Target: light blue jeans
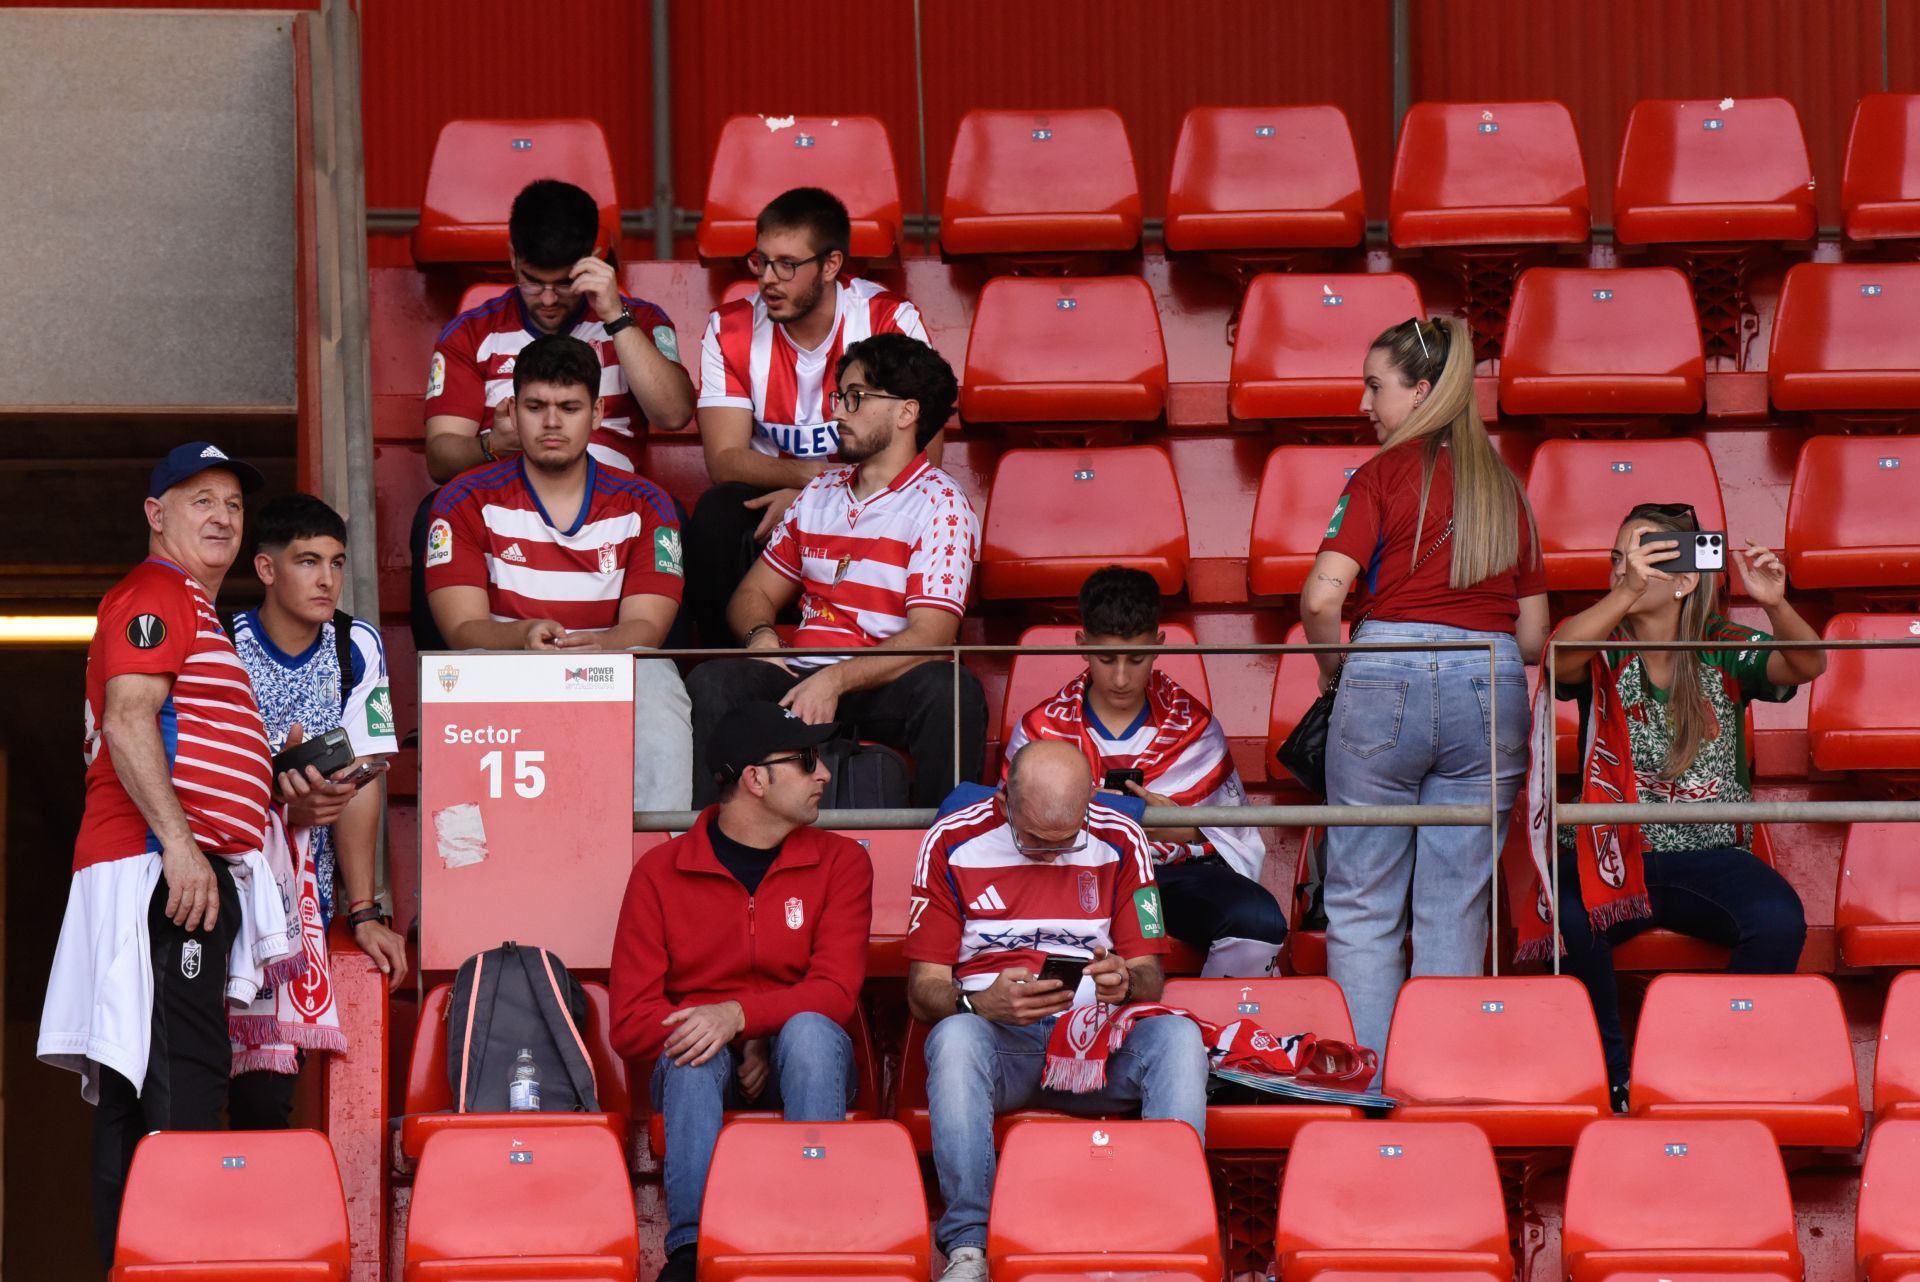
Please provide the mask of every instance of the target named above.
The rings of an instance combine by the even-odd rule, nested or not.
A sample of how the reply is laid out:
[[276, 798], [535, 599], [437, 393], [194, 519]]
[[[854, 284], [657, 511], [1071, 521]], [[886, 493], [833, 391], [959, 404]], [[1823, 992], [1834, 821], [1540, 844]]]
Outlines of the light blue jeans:
[[[1513, 636], [1431, 624], [1367, 622], [1356, 641], [1493, 640], [1496, 645], [1492, 678], [1485, 651], [1352, 652], [1343, 671], [1328, 733], [1328, 803], [1336, 805], [1433, 803], [1484, 806], [1489, 798], [1489, 737], [1497, 742], [1494, 771], [1503, 842], [1508, 810], [1526, 774], [1530, 716], [1524, 667]], [[1383, 1065], [1394, 1002], [1408, 972], [1402, 945], [1411, 918], [1414, 975], [1464, 976], [1481, 974], [1489, 930], [1489, 897], [1494, 861], [1486, 827], [1331, 827], [1325, 881], [1328, 974], [1342, 986], [1359, 1043], [1380, 1052]]]
[[810, 1011], [793, 1015], [771, 1042], [772, 1072], [759, 1100], [742, 1100], [734, 1073], [738, 1062], [730, 1049], [697, 1066], [676, 1066], [664, 1051], [657, 1061], [651, 1081], [652, 1107], [663, 1116], [666, 1144], [663, 1177], [669, 1226], [664, 1245], [668, 1252], [697, 1241], [699, 1216], [713, 1150], [723, 1127], [725, 1107], [781, 1108], [786, 1121], [843, 1121], [856, 1089], [851, 1038], [828, 1017]]
[[1203, 1138], [1208, 1060], [1198, 1028], [1191, 1020], [1172, 1015], [1138, 1021], [1108, 1061], [1105, 1088], [1095, 1093], [1077, 1094], [1041, 1088], [1048, 1038], [1057, 1016], [1026, 1026], [1001, 1025], [976, 1015], [960, 1014], [941, 1019], [929, 1032], [925, 1048], [934, 1161], [946, 1208], [935, 1229], [935, 1241], [948, 1256], [959, 1247], [986, 1245], [989, 1206], [995, 1178], [994, 1117], [1021, 1108], [1045, 1108], [1086, 1116], [1122, 1112], [1138, 1102], [1142, 1118], [1185, 1121]]

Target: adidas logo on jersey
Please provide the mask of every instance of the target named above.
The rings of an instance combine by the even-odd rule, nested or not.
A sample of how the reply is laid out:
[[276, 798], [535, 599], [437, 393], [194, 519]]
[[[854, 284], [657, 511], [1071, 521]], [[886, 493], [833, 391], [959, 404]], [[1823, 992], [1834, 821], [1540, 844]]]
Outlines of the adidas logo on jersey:
[[990, 884], [973, 902], [968, 905], [971, 910], [982, 912], [1005, 911], [1006, 905], [994, 886]]
[[514, 372], [516, 361], [516, 357], [508, 356], [501, 364], [498, 372], [500, 376], [508, 375]]
[[518, 564], [524, 564], [528, 561], [526, 556], [517, 542], [509, 545], [500, 555], [502, 560]]

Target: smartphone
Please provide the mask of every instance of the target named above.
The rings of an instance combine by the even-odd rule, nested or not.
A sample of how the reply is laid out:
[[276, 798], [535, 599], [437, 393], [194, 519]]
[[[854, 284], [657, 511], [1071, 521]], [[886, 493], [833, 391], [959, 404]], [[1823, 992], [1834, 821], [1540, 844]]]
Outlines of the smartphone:
[[299, 744], [275, 754], [272, 761], [272, 770], [276, 778], [288, 771], [298, 771], [304, 774], [305, 766], [315, 766], [323, 776], [328, 776], [352, 764], [355, 756], [345, 728], [336, 727], [322, 735], [304, 740]]
[[1117, 768], [1107, 770], [1102, 788], [1107, 791], [1126, 793], [1128, 783], [1144, 786], [1144, 771], [1140, 768]]
[[1037, 978], [1043, 980], [1060, 980], [1066, 991], [1071, 992], [1076, 989], [1088, 964], [1088, 959], [1049, 955], [1045, 961]]
[[1714, 531], [1687, 532], [1643, 531], [1640, 542], [1643, 548], [1666, 544], [1678, 546], [1679, 554], [1672, 560], [1658, 563], [1657, 568], [1668, 573], [1707, 572], [1724, 572], [1726, 567], [1726, 536], [1724, 532]]
[[368, 759], [351, 773], [336, 781], [357, 787], [388, 771], [390, 764], [386, 759]]

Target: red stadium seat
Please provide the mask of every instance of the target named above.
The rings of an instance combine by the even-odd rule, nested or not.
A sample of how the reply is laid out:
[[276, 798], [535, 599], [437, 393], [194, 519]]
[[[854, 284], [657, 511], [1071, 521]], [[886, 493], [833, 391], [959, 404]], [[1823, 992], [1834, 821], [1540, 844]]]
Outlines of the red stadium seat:
[[930, 1269], [929, 1226], [918, 1160], [905, 1129], [891, 1121], [837, 1123], [758, 1122], [725, 1127], [714, 1149], [700, 1219], [698, 1270], [702, 1282], [751, 1282], [779, 1278], [859, 1278], [885, 1282], [926, 1282]]
[[1289, 1155], [1279, 1202], [1276, 1241], [1279, 1277], [1285, 1282], [1310, 1282], [1331, 1272], [1355, 1272], [1378, 1279], [1416, 1277], [1439, 1273], [1507, 1279], [1513, 1271], [1504, 1201], [1491, 1147], [1479, 1128], [1460, 1122], [1411, 1123], [1398, 1120], [1322, 1122], [1303, 1127]]
[[1374, 445], [1281, 445], [1270, 454], [1262, 474], [1251, 529], [1248, 567], [1249, 587], [1254, 594], [1268, 596], [1298, 594], [1307, 579], [1338, 497], [1355, 470], [1377, 451]]
[[[1266, 760], [1271, 764], [1278, 750], [1292, 732], [1300, 717], [1320, 694], [1317, 656], [1312, 654], [1282, 654], [1277, 661], [1270, 712]], [[1296, 622], [1287, 633], [1285, 643], [1290, 645], [1307, 644], [1304, 626]], [[1350, 640], [1350, 625], [1342, 622], [1341, 641]], [[1270, 764], [1270, 769], [1280, 777], [1287, 777], [1281, 767]]]
[[1920, 1220], [1913, 1214], [1920, 1205], [1920, 1120], [1890, 1122], [1876, 1127], [1868, 1145], [1862, 1170], [1857, 1208], [1855, 1246], [1855, 1276], [1870, 1282], [1909, 1282], [1920, 1274]]
[[637, 1274], [638, 1251], [632, 1187], [621, 1147], [603, 1128], [555, 1125], [555, 1115], [542, 1113], [536, 1121], [518, 1117], [513, 1128], [439, 1131], [426, 1142], [412, 1191], [405, 1248], [404, 1282], [463, 1282], [482, 1278], [516, 1282], [630, 1282]]
[[1872, 1101], [1877, 1125], [1892, 1119], [1920, 1119], [1920, 971], [1909, 970], [1897, 975], [1889, 986], [1881, 1020], [1874, 1072]]
[[[1048, 1119], [1026, 1121], [1009, 1129], [998, 1168], [989, 1219], [988, 1266], [994, 1282], [1030, 1282], [1091, 1275], [1216, 1282], [1224, 1273], [1210, 1177], [1198, 1137], [1182, 1122]], [[1102, 1197], [1099, 1190], [1151, 1192], [1149, 1214], [1134, 1196]]]
[[1871, 93], [1860, 98], [1852, 120], [1844, 162], [1841, 200], [1845, 235], [1854, 240], [1920, 237], [1920, 153], [1914, 144], [1920, 140], [1920, 94]]
[[1254, 278], [1244, 301], [1230, 368], [1229, 411], [1238, 420], [1305, 419], [1346, 419], [1357, 431], [1367, 428], [1360, 406], [1364, 391], [1362, 369], [1369, 347], [1384, 330], [1426, 313], [1413, 278], [1398, 273], [1352, 274], [1269, 273]]
[[[1221, 1027], [1243, 1018], [1279, 1036], [1308, 1031], [1318, 1036], [1351, 1043], [1353, 1032], [1344, 996], [1335, 982], [1323, 976], [1296, 975], [1284, 978], [1246, 979], [1210, 978], [1169, 978], [1162, 1000]], [[1206, 1112], [1206, 1146], [1209, 1151], [1271, 1152], [1290, 1148], [1302, 1126], [1317, 1120], [1347, 1120], [1359, 1117], [1359, 1110], [1345, 1105], [1279, 1101], [1264, 1104], [1210, 1104]]]
[[1364, 194], [1351, 130], [1345, 114], [1335, 105], [1252, 107], [1195, 107], [1186, 112], [1174, 153], [1163, 237], [1168, 252], [1226, 252], [1357, 247], [1365, 230]]
[[1615, 194], [1615, 237], [1622, 244], [1745, 241], [1802, 241], [1815, 236], [1817, 220], [1811, 168], [1797, 110], [1784, 98], [1742, 98], [1734, 101], [1653, 99], [1638, 101], [1629, 116], [1621, 148]]
[[754, 248], [756, 216], [769, 201], [793, 187], [819, 187], [830, 191], [846, 205], [851, 219], [851, 257], [865, 259], [887, 258], [896, 252], [901, 224], [900, 197], [892, 145], [884, 123], [872, 116], [795, 116], [778, 122], [762, 115], [730, 116], [716, 143], [696, 245], [701, 258], [709, 260], [744, 256]]
[[1782, 410], [1908, 410], [1920, 408], [1920, 358], [1911, 339], [1920, 321], [1920, 264], [1872, 264], [1800, 263], [1788, 271], [1775, 313], [1768, 368], [1771, 399]]
[[[927, 1087], [928, 1072], [925, 1054], [925, 1040], [929, 1027], [910, 1016], [906, 1028], [891, 1115], [906, 1128], [919, 1152], [930, 1153], [932, 1149]], [[996, 1115], [995, 1136], [996, 1148], [1000, 1147], [1014, 1124], [1024, 1120], [1062, 1116], [1052, 1110], [1030, 1109]]]
[[1841, 959], [1848, 966], [1920, 966], [1920, 858], [1916, 858], [1916, 833], [1912, 826], [1892, 823], [1853, 823], [1847, 830], [1839, 872], [1834, 917]]
[[943, 249], [953, 255], [1075, 254], [1130, 250], [1139, 244], [1142, 227], [1140, 193], [1131, 144], [1122, 117], [1112, 109], [1098, 108], [1061, 111], [969, 110], [962, 119], [955, 138], [945, 188], [940, 234]]
[[1648, 987], [1635, 1036], [1631, 1080], [1633, 1115], [1656, 1120], [1747, 1118], [1769, 1125], [1779, 1145], [1853, 1147], [1863, 1134], [1859, 1092], [1846, 1017], [1831, 979], [1820, 975], [1667, 975], [1658, 976]]
[[1609, 416], [1698, 413], [1704, 405], [1704, 369], [1701, 342], [1688, 280], [1679, 271], [1664, 267], [1603, 270], [1535, 268], [1520, 275], [1509, 319], [1498, 380], [1502, 414]]
[[[1615, 971], [1665, 972], [1672, 971], [1726, 971], [1730, 949], [1705, 940], [1656, 926], [1613, 946], [1612, 955]], [[1771, 867], [1778, 866], [1768, 827], [1754, 824], [1751, 853]], [[1747, 731], [1751, 743], [1752, 729], [1750, 720]], [[1562, 709], [1572, 709], [1572, 704], [1562, 703]]]
[[411, 234], [414, 260], [423, 265], [442, 263], [504, 265], [509, 257], [507, 222], [512, 199], [530, 182], [543, 178], [559, 178], [581, 187], [593, 196], [600, 209], [600, 235], [596, 250], [603, 254], [618, 243], [621, 229], [620, 209], [609, 150], [600, 125], [589, 119], [520, 119], [512, 120], [453, 120], [442, 126], [430, 164], [419, 221]]
[[[1808, 712], [1809, 745], [1815, 766], [1824, 771], [1864, 770], [1898, 772], [1920, 770], [1920, 649], [1836, 650], [1829, 653], [1827, 670], [1811, 684]], [[1828, 640], [1894, 639], [1908, 641], [1920, 639], [1920, 616], [1909, 614], [1839, 614], [1830, 619], [1821, 635]]]
[[1393, 245], [1404, 247], [1586, 242], [1590, 229], [1588, 189], [1579, 142], [1569, 109], [1557, 101], [1530, 102], [1414, 103], [1403, 120], [1396, 151], [1390, 199], [1389, 232]]
[[983, 595], [994, 599], [1075, 596], [1089, 572], [1116, 563], [1151, 573], [1164, 594], [1180, 591], [1189, 556], [1184, 509], [1170, 458], [1160, 446], [1142, 445], [1091, 449], [1014, 449], [1001, 456], [992, 482], [983, 537], [981, 569]]
[[910, 889], [924, 833], [917, 830], [845, 830], [841, 832], [867, 849], [873, 869], [873, 913], [870, 927], [868, 972], [870, 977], [905, 975], [907, 963], [902, 950], [910, 922]]
[[326, 1137], [314, 1130], [277, 1132], [156, 1132], [139, 1141], [126, 1183], [111, 1278], [117, 1282], [342, 1282], [349, 1277], [349, 1234], [345, 1201], [335, 1154]]
[[[1004, 705], [999, 723], [1000, 743], [1010, 743], [1014, 730], [1026, 713], [1038, 704], [1049, 699], [1087, 668], [1086, 661], [1078, 655], [1039, 655], [1023, 653], [1014, 656], [1009, 671]], [[1166, 673], [1203, 704], [1211, 705], [1211, 694], [1204, 665], [1199, 655], [1160, 655], [1154, 665]], [[1018, 639], [1021, 647], [1074, 645], [1077, 628], [1071, 625], [1043, 625], [1027, 628]], [[1162, 625], [1166, 645], [1193, 645], [1197, 642], [1190, 626], [1168, 621]]]
[[1686, 502], [1695, 507], [1701, 529], [1726, 530], [1726, 521], [1713, 459], [1700, 439], [1606, 441], [1549, 439], [1535, 451], [1526, 484], [1538, 527], [1548, 587], [1556, 591], [1607, 590], [1610, 576], [1609, 556], [1622, 520], [1633, 506], [1646, 502]]
[[1910, 587], [1920, 594], [1920, 506], [1913, 501], [1920, 488], [1920, 441], [1907, 437], [1815, 435], [1802, 445], [1788, 500], [1784, 557], [1794, 584], [1801, 588], [1869, 588]]
[[1151, 289], [1138, 276], [1052, 279], [1001, 277], [989, 281], [979, 296], [969, 334], [959, 408], [966, 422], [1060, 423], [1153, 421], [1163, 413], [1167, 388], [1166, 351]]
[[1768, 1129], [1752, 1121], [1607, 1119], [1586, 1127], [1576, 1145], [1568, 1180], [1562, 1236], [1564, 1271], [1575, 1282], [1595, 1282], [1643, 1271], [1688, 1278], [1716, 1272], [1801, 1278], [1802, 1260], [1796, 1239], [1794, 1210], [1779, 1152]]
[[[456, 1113], [448, 1072], [448, 1005], [453, 987], [445, 982], [427, 990], [409, 1063], [400, 1136], [402, 1154], [410, 1161], [419, 1162], [428, 1138], [442, 1130], [511, 1129], [521, 1124], [520, 1115], [509, 1113]], [[581, 1032], [589, 1049], [600, 1113], [542, 1113], [542, 1121], [561, 1126], [583, 1126], [606, 1130], [624, 1150], [634, 1112], [627, 1082], [627, 1065], [610, 1044], [610, 995], [604, 983], [582, 981], [588, 1004], [588, 1020]]]
[[1607, 1078], [1589, 997], [1578, 980], [1564, 976], [1469, 978], [1415, 977], [1402, 986], [1394, 1009], [1382, 1091], [1400, 1100], [1394, 1121], [1452, 1120], [1475, 1123], [1498, 1146], [1570, 1146], [1589, 1122], [1611, 1115]]

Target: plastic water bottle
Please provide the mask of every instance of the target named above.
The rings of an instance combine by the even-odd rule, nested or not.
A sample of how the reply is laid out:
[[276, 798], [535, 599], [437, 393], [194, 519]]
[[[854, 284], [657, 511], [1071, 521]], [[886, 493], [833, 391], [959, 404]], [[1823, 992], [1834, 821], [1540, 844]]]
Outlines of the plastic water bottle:
[[528, 1048], [522, 1048], [515, 1060], [509, 1088], [509, 1112], [535, 1112], [541, 1110], [539, 1071]]

